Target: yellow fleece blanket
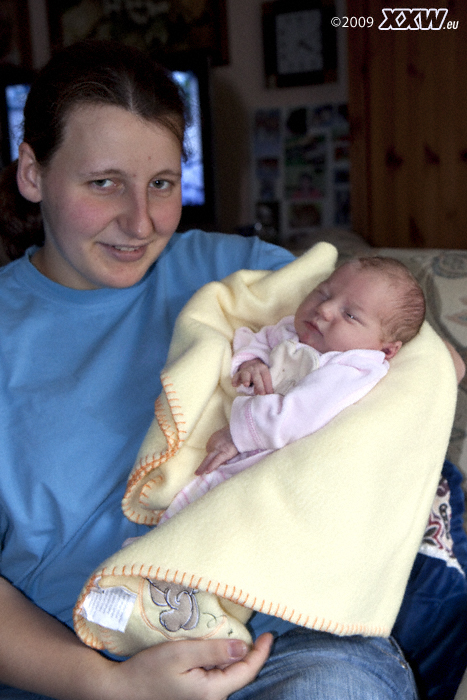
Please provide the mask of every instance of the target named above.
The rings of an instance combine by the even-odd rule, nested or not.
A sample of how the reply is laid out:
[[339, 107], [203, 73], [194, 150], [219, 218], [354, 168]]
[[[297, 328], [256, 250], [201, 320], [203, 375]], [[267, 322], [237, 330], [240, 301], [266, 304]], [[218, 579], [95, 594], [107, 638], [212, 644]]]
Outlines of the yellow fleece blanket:
[[[87, 645], [129, 655], [161, 640], [184, 637], [231, 636], [249, 638], [242, 624], [255, 609], [304, 626], [341, 635], [389, 635], [401, 602], [408, 576], [422, 537], [439, 478], [451, 430], [456, 400], [456, 382], [451, 359], [442, 341], [426, 322], [418, 335], [391, 360], [389, 373], [370, 393], [317, 432], [283, 448], [213, 490], [168, 521], [112, 556], [90, 577], [75, 607], [75, 630]], [[189, 481], [205, 453], [206, 441], [213, 432], [227, 423], [234, 394], [230, 379], [231, 343], [235, 329], [245, 324], [256, 330], [294, 312], [304, 295], [332, 272], [338, 255], [332, 246], [323, 242], [278, 272], [241, 271], [201, 289], [186, 306], [178, 320], [162, 380], [164, 389], [156, 403], [155, 417], [131, 473], [122, 507], [128, 518], [152, 525], [179, 489]]]

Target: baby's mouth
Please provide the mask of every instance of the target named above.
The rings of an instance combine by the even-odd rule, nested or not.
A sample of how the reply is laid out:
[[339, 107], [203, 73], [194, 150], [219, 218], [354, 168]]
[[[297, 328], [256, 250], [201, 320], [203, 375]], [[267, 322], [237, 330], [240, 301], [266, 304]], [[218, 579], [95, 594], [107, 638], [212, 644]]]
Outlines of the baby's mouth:
[[305, 321], [306, 325], [313, 330], [317, 332], [321, 335], [322, 335], [322, 333], [319, 328], [317, 324], [315, 322], [311, 321], [307, 320], [309, 321]]

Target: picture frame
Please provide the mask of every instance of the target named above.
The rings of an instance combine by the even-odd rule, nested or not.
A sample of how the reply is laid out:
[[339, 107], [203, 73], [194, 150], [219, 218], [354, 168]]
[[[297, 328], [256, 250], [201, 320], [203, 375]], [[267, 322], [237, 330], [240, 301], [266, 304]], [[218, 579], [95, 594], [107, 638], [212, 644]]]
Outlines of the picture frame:
[[266, 86], [270, 88], [296, 87], [337, 81], [337, 39], [336, 30], [330, 22], [335, 13], [335, 8], [332, 0], [270, 0], [262, 4], [263, 50]]
[[210, 57], [211, 65], [226, 65], [229, 60], [226, 8], [226, 0], [54, 0], [53, 0], [48, 0], [48, 12], [53, 48], [58, 48], [86, 38], [112, 39], [136, 46], [141, 49], [149, 52], [156, 59], [162, 56], [191, 52], [204, 53]]
[[21, 68], [28, 69], [32, 69], [32, 55], [29, 20], [29, 12], [27, 0], [0, 0], [0, 65], [17, 66]]

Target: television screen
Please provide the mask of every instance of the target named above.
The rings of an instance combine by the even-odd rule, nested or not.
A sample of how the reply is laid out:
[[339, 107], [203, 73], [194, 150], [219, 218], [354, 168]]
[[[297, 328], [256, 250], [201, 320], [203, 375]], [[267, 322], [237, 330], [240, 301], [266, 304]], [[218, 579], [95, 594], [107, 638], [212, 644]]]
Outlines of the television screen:
[[183, 211], [179, 230], [197, 227], [212, 229], [215, 225], [215, 197], [211, 135], [211, 110], [209, 68], [209, 60], [206, 56], [181, 53], [170, 57], [169, 68], [175, 81], [179, 84], [185, 95], [187, 109], [188, 123], [185, 140], [186, 161], [182, 163], [182, 191]]
[[18, 158], [18, 146], [22, 139], [22, 129], [23, 111], [29, 88], [29, 84], [12, 84], [5, 86], [5, 98], [8, 128], [9, 156], [10, 162]]
[[[209, 113], [210, 109], [208, 91], [208, 66], [201, 65], [188, 69], [179, 69], [171, 71], [174, 80], [179, 84], [185, 95], [187, 103], [188, 125], [185, 137], [185, 150], [187, 157], [182, 164], [182, 196], [183, 212], [180, 230], [198, 226], [211, 227], [214, 223], [214, 204], [213, 181], [211, 170], [210, 125]], [[22, 124], [24, 104], [29, 90], [29, 84], [25, 82], [3, 82], [3, 120], [2, 156], [3, 166], [16, 159], [18, 155], [18, 146], [22, 138]]]
[[184, 143], [187, 159], [182, 165], [182, 205], [200, 206], [205, 204], [205, 183], [203, 161], [203, 148], [201, 122], [201, 113], [199, 91], [199, 82], [197, 76], [191, 71], [174, 71], [172, 74], [174, 79], [181, 87], [186, 97], [189, 120]]

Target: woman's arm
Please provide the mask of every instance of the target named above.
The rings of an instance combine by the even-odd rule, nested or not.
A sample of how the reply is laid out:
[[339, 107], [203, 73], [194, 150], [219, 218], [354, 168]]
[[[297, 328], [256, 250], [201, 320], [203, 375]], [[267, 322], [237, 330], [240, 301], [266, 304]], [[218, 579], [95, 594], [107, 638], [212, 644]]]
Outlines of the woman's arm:
[[221, 700], [253, 680], [268, 656], [272, 638], [267, 634], [259, 638], [253, 650], [247, 653], [247, 645], [237, 640], [215, 640], [168, 642], [148, 649], [123, 662], [112, 661], [81, 643], [71, 630], [33, 604], [8, 582], [0, 577], [0, 608], [2, 612], [0, 626], [0, 680], [6, 684], [62, 700], [127, 700], [131, 697], [155, 700]]

